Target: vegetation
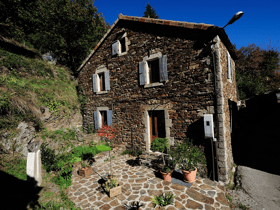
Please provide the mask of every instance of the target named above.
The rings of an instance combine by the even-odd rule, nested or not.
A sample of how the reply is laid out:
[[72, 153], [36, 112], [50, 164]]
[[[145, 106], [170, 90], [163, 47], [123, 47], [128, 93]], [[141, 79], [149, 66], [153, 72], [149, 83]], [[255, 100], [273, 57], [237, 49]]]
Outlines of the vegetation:
[[42, 123], [38, 114], [40, 112], [39, 107], [48, 107], [50, 111], [55, 114], [62, 113], [67, 117], [71, 111], [78, 108], [78, 99], [76, 91], [76, 86], [77, 84], [69, 79], [69, 72], [64, 68], [53, 66], [44, 61], [15, 54], [7, 51], [0, 48], [0, 68], [5, 69], [0, 77], [0, 115], [3, 116], [0, 120], [0, 129], [12, 129], [17, 127], [19, 121], [24, 121], [33, 122], [34, 126], [39, 130], [42, 129]]
[[158, 196], [154, 196], [153, 194], [153, 198], [151, 200], [154, 206], [154, 208], [158, 205], [159, 207], [163, 207], [164, 210], [164, 207], [168, 205], [173, 204], [173, 199], [176, 197], [172, 194], [174, 193], [169, 192], [165, 194], [164, 193]]
[[272, 47], [270, 42], [266, 49], [262, 49], [254, 44], [252, 44], [247, 47], [242, 47], [237, 51], [236, 70], [236, 77], [238, 88], [239, 97], [243, 100], [269, 91], [273, 91], [280, 88], [279, 58], [279, 52], [278, 48]]
[[107, 179], [106, 181], [103, 185], [104, 189], [108, 192], [111, 191], [109, 190], [118, 186], [118, 179], [113, 175], [109, 175], [108, 177], [107, 175]]
[[105, 23], [104, 19], [95, 6], [93, 6], [94, 2], [93, 0], [50, 0], [46, 1], [34, 0], [28, 1], [8, 0], [0, 2], [0, 29], [5, 37], [13, 38], [20, 42], [24, 43], [31, 47], [34, 47], [42, 53], [49, 52], [53, 52], [60, 64], [67, 65], [72, 71], [76, 70], [88, 54], [102, 37], [109, 27], [109, 25]]
[[145, 13], [144, 11], [144, 16], [143, 17], [155, 18], [158, 19], [159, 17], [156, 13], [155, 9], [151, 7], [152, 6], [148, 3], [147, 4]]

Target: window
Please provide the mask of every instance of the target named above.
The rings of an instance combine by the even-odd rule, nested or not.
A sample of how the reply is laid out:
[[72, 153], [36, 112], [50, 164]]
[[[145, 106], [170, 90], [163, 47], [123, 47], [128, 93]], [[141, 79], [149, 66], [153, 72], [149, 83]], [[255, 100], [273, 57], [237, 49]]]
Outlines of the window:
[[145, 89], [147, 87], [152, 87], [159, 86], [163, 85], [162, 81], [166, 81], [168, 80], [167, 67], [167, 55], [162, 55], [161, 53], [157, 53], [152, 55], [144, 57], [142, 62], [139, 63], [139, 75], [140, 85], [144, 85]]
[[127, 34], [123, 32], [119, 34], [116, 39], [112, 45], [112, 55], [117, 55], [121, 56], [122, 55], [127, 54], [128, 49], [128, 45]]
[[112, 110], [110, 110], [106, 107], [100, 107], [96, 109], [98, 110], [96, 111], [94, 111], [94, 119], [95, 129], [97, 130], [101, 128], [105, 125], [112, 126]]
[[231, 58], [229, 52], [227, 52], [227, 60], [228, 74], [228, 78], [230, 83], [232, 83], [233, 75], [232, 67]]
[[93, 92], [97, 94], [102, 94], [107, 93], [110, 89], [110, 83], [109, 72], [106, 68], [102, 68], [102, 69], [96, 71], [96, 74], [93, 74]]
[[160, 110], [158, 111], [150, 111], [148, 112], [149, 118], [150, 137], [150, 144], [156, 138], [164, 138], [166, 137], [165, 124], [164, 110]]

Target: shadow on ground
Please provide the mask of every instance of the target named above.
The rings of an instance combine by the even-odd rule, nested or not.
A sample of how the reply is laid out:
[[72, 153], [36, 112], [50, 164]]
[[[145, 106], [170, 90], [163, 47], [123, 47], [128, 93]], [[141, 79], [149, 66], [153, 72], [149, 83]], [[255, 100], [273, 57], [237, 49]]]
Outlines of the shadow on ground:
[[30, 206], [33, 210], [36, 206], [40, 206], [38, 202], [39, 197], [39, 193], [42, 189], [42, 187], [34, 187], [36, 183], [36, 181], [32, 180], [35, 182], [24, 181], [17, 178], [2, 171], [0, 171], [1, 188], [0, 192], [1, 202], [1, 209], [5, 210], [6, 209], [27, 209], [27, 205], [30, 204]]

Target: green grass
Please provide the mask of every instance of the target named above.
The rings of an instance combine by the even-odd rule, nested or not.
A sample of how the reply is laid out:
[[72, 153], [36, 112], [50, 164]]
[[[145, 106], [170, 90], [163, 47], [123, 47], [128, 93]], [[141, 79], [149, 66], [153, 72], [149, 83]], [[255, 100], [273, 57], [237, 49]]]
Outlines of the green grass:
[[18, 158], [20, 157], [14, 157], [16, 158], [12, 158], [9, 160], [6, 159], [6, 160], [2, 162], [3, 167], [2, 170], [11, 175], [17, 178], [25, 181], [27, 180], [26, 167], [26, 160], [24, 159]]
[[99, 151], [107, 151], [111, 150], [111, 149], [107, 143], [105, 144], [104, 144], [96, 146]]

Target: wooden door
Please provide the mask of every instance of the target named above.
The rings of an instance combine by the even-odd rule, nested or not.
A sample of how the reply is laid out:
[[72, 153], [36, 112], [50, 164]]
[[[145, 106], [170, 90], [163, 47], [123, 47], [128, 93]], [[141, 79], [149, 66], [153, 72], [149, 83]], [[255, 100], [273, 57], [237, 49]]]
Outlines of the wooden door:
[[164, 138], [165, 136], [165, 126], [164, 111], [149, 111], [149, 117], [150, 135], [150, 144], [156, 138], [161, 137], [159, 138]]

